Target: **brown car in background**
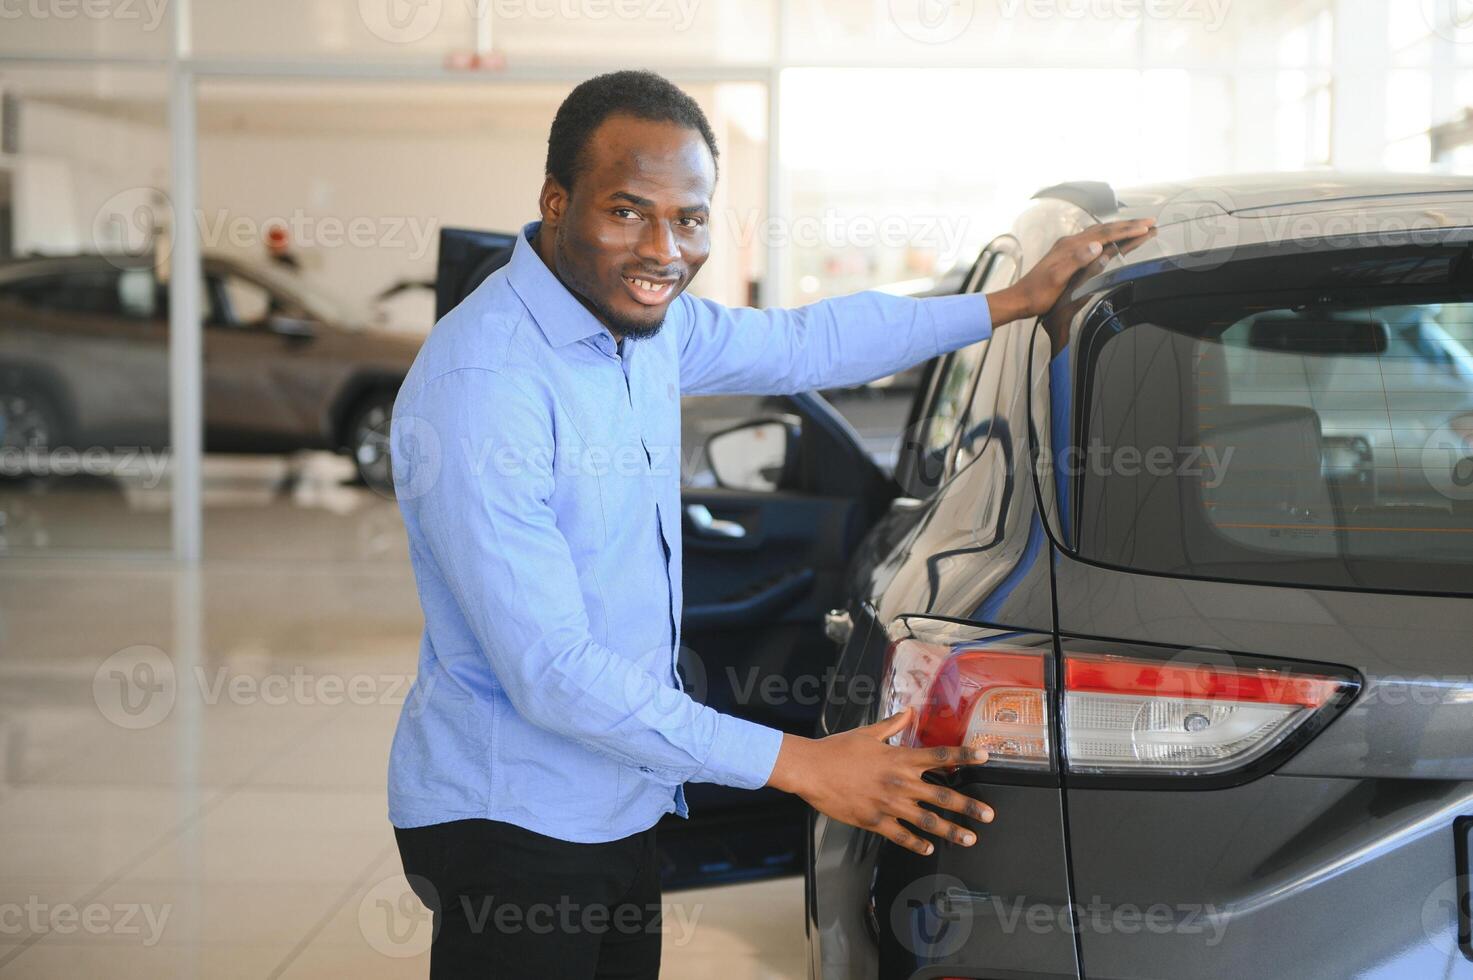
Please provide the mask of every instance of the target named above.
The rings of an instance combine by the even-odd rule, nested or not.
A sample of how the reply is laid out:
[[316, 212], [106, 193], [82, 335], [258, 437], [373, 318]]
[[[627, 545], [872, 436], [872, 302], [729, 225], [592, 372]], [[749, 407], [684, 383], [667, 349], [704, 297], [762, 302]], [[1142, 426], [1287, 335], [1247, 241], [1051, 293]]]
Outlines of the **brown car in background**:
[[[204, 260], [204, 439], [206, 452], [280, 453], [319, 448], [351, 455], [363, 480], [379, 490], [392, 488], [385, 436], [395, 394], [420, 345], [421, 338], [358, 325], [364, 319], [287, 272], [210, 256]], [[44, 453], [57, 449], [124, 451], [165, 448], [169, 438], [168, 286], [150, 256], [82, 255], [20, 259], [0, 265], [0, 448]]]

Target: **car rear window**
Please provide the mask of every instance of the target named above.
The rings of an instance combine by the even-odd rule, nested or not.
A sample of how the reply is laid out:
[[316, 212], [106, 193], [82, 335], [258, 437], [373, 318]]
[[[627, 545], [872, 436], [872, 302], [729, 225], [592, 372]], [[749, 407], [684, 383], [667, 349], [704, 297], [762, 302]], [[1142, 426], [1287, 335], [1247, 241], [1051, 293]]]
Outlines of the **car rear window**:
[[1081, 340], [1080, 436], [1069, 471], [1076, 476], [1078, 549], [1082, 556], [1118, 566], [1160, 573], [1308, 586], [1473, 593], [1473, 292], [1451, 290], [1447, 273], [1364, 275], [1376, 264], [1362, 262], [1359, 281], [1394, 282], [1394, 287], [1214, 293], [1211, 277], [1203, 275], [1192, 292], [1132, 304]]

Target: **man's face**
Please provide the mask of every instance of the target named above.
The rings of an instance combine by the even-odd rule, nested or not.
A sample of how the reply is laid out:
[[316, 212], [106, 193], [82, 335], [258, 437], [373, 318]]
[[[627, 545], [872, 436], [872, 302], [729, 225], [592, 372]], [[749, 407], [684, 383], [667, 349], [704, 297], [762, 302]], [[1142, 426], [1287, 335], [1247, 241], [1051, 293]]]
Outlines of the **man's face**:
[[660, 329], [669, 304], [685, 289], [708, 257], [710, 202], [715, 180], [715, 162], [698, 130], [616, 114], [605, 120], [588, 139], [572, 192], [548, 177], [539, 200], [543, 222], [538, 251], [565, 286], [619, 337], [651, 337]]

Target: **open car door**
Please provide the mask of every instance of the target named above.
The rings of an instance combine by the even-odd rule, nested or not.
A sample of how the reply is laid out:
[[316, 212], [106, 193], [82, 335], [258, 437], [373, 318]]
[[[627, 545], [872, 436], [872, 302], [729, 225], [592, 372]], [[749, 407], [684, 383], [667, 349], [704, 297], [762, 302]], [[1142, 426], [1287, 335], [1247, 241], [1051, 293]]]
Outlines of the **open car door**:
[[[866, 453], [855, 430], [821, 396], [806, 394], [788, 397], [708, 397], [684, 399], [683, 451], [688, 462], [682, 494], [685, 598], [680, 666], [687, 691], [715, 709], [799, 735], [813, 736], [838, 651], [823, 629], [825, 612], [844, 605], [845, 571], [857, 545], [896, 494], [893, 482]], [[801, 872], [806, 806], [798, 798], [770, 789], [744, 791], [711, 784], [687, 784], [690, 820], [667, 816], [660, 829], [665, 887], [683, 887]]]

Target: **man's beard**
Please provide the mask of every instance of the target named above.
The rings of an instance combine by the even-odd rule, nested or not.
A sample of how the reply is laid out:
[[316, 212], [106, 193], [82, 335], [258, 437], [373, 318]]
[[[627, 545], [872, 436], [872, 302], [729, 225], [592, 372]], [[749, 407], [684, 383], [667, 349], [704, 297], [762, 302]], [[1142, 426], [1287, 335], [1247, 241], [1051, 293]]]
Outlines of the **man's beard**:
[[616, 311], [593, 299], [585, 297], [611, 329], [623, 338], [631, 340], [642, 340], [651, 338], [659, 333], [663, 326], [665, 318], [662, 314], [660, 319], [652, 323], [634, 320], [622, 316]]

